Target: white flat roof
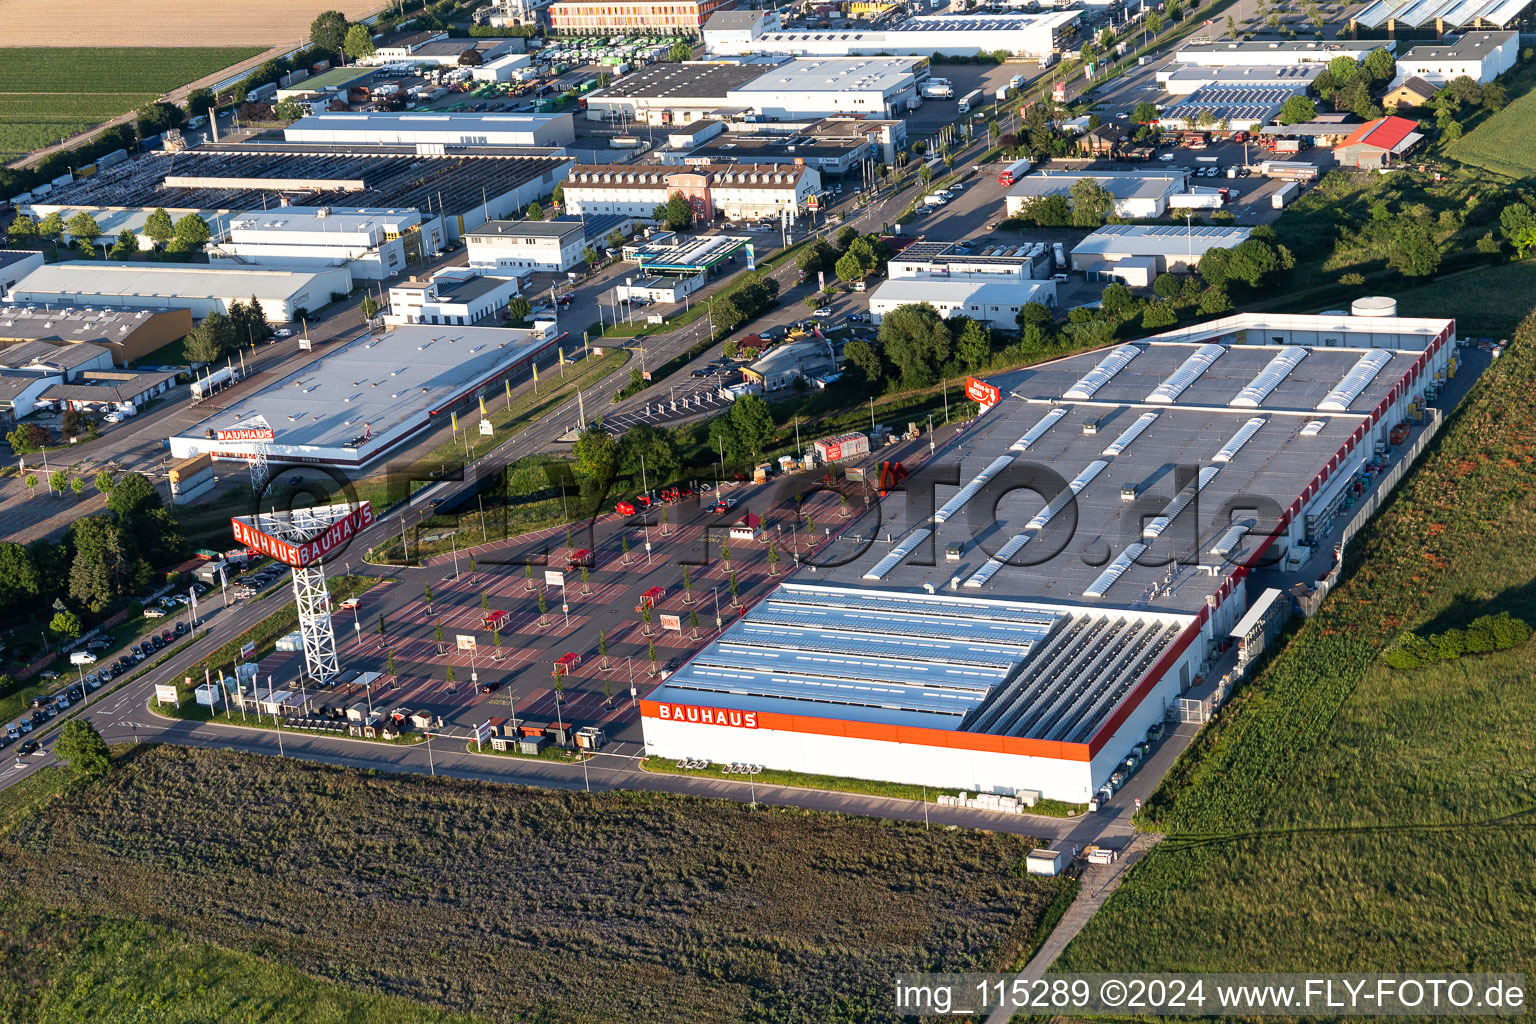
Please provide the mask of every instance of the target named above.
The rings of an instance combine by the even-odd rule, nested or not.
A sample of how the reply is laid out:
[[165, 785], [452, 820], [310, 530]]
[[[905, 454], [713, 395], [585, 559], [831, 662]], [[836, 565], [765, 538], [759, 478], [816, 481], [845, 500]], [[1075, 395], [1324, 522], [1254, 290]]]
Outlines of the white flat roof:
[[488, 131], [535, 131], [557, 121], [571, 118], [569, 113], [537, 114], [533, 113], [403, 112], [371, 112], [361, 113], [337, 112], [307, 116], [288, 126], [284, 132], [357, 130], [418, 131], [460, 131], [477, 129]]
[[977, 302], [983, 304], [1011, 305], [1028, 303], [1044, 290], [1054, 293], [1054, 282], [1022, 279], [1010, 277], [1005, 280], [976, 280], [972, 279], [909, 277], [904, 276], [882, 282], [871, 295], [871, 300], [896, 296], [904, 303], [937, 302]]
[[14, 292], [59, 292], [107, 296], [249, 297], [253, 295], [259, 299], [283, 300], [310, 287], [315, 280], [335, 271], [308, 272], [249, 267], [229, 270], [212, 264], [156, 264], [68, 261], [47, 265], [34, 271], [15, 286]]
[[762, 76], [731, 90], [731, 94], [773, 92], [843, 92], [888, 91], [901, 88], [912, 82], [914, 69], [921, 58], [910, 57], [822, 57], [798, 58], [768, 70]]
[[391, 228], [401, 225], [413, 225], [421, 222], [421, 213], [413, 209], [377, 209], [361, 208], [345, 209], [327, 208], [285, 207], [280, 209], [247, 211], [233, 215], [227, 223], [231, 229], [240, 228], [251, 230], [295, 230], [312, 231], [330, 229], [339, 233], [365, 231], [375, 228]]
[[1230, 248], [1247, 239], [1252, 231], [1246, 227], [1211, 226], [1207, 227], [1126, 225], [1108, 225], [1087, 236], [1071, 250], [1073, 254], [1173, 255], [1188, 254], [1202, 254], [1208, 249], [1217, 247]]
[[424, 419], [430, 411], [555, 341], [524, 329], [435, 325], [400, 325], [379, 334], [364, 336], [225, 408], [177, 435], [202, 450], [244, 450], [236, 443], [219, 443], [206, 439], [204, 430], [226, 428], [261, 416], [275, 429], [275, 441], [267, 447], [274, 457], [283, 459], [285, 449], [304, 447], [338, 450], [365, 433], [365, 423], [375, 438], [386, 439], [391, 432]]

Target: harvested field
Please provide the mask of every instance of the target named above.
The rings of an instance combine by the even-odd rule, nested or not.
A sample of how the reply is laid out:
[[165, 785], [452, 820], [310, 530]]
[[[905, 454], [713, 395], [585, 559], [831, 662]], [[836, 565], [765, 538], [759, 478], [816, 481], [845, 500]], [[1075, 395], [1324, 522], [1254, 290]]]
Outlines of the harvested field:
[[152, 7], [153, 17], [125, 17], [122, 5], [101, 0], [82, 0], [66, 3], [59, 0], [0, 0], [0, 24], [5, 24], [5, 43], [13, 47], [75, 47], [104, 46], [161, 47], [185, 41], [204, 41], [221, 45], [298, 46], [308, 41], [309, 25], [317, 14], [330, 9], [339, 10], [353, 21], [382, 9], [377, 2], [338, 3], [321, 0], [272, 0], [259, 6], [227, 0], [163, 0]]

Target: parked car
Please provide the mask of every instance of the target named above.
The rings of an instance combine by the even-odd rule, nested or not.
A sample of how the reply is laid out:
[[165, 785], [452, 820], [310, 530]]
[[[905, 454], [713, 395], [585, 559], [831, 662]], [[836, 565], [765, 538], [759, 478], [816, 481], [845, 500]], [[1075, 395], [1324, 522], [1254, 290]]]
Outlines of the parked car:
[[833, 311], [828, 307], [822, 307], [817, 309], [813, 312], [813, 316], [819, 318], [827, 318], [833, 316]]
[[23, 756], [42, 753], [39, 742], [34, 740], [30, 740], [21, 744], [17, 749], [17, 756]]
[[71, 664], [94, 664], [98, 660], [96, 655], [88, 650], [71, 652], [70, 658]]
[[179, 621], [175, 624], [174, 635], [178, 637], [186, 634], [189, 630], [189, 628], [185, 622]]
[[290, 337], [294, 334], [290, 329], [284, 328], [280, 328], [274, 332], [273, 337], [276, 339], [285, 339]]
[[499, 681], [488, 681], [479, 685], [479, 692], [483, 694], [488, 694], [497, 690], [500, 684]]
[[146, 618], [153, 619], [165, 617], [166, 613], [163, 609], [151, 606], [144, 609], [142, 614]]

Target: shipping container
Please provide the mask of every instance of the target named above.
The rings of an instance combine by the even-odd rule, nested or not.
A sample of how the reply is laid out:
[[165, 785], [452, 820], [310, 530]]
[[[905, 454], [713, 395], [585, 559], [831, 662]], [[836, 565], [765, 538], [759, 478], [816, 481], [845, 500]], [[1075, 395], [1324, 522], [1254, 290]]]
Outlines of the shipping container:
[[813, 445], [817, 458], [824, 463], [829, 463], [868, 454], [870, 450], [870, 443], [866, 434], [855, 432], [815, 440]]

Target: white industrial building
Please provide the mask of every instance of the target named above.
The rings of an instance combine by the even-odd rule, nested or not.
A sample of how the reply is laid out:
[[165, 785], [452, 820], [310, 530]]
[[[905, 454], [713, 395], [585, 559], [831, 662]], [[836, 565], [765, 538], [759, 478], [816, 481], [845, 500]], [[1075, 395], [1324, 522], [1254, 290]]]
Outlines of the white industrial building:
[[1393, 88], [1409, 77], [1417, 77], [1435, 85], [1445, 85], [1455, 78], [1465, 76], [1480, 84], [1492, 81], [1515, 65], [1520, 50], [1519, 33], [1512, 31], [1472, 31], [1452, 40], [1414, 46], [1396, 60], [1398, 79], [1391, 84]]
[[224, 236], [206, 248], [211, 260], [297, 270], [348, 267], [353, 280], [381, 281], [403, 272], [408, 262], [423, 259], [440, 250], [446, 240], [442, 221], [437, 216], [424, 219], [417, 210], [334, 209], [326, 207], [285, 207], [277, 209], [236, 214], [229, 218]]
[[491, 62], [471, 68], [471, 78], [476, 81], [503, 83], [513, 81], [523, 81], [537, 76], [537, 71], [533, 63], [531, 53], [511, 53], [497, 58]]
[[0, 425], [11, 425], [36, 411], [41, 395], [53, 386], [64, 381], [61, 373], [45, 370], [21, 370], [0, 368]]
[[1374, 49], [1384, 48], [1392, 52], [1395, 44], [1390, 40], [1349, 40], [1345, 39], [1319, 40], [1279, 40], [1223, 41], [1188, 43], [1178, 49], [1175, 60], [1180, 65], [1227, 66], [1289, 65], [1312, 63], [1326, 64], [1339, 56], [1350, 56], [1362, 62]]
[[555, 332], [489, 327], [396, 326], [380, 334], [364, 335], [262, 389], [243, 398], [169, 440], [173, 459], [187, 459], [206, 453], [217, 460], [247, 461], [255, 442], [216, 440], [218, 430], [259, 423], [273, 428], [275, 439], [264, 446], [270, 461], [349, 467], [363, 466], [457, 413], [462, 417], [476, 411], [478, 396], [500, 392], [507, 378], [526, 379], [534, 362], [548, 362], [563, 336]]
[[1132, 287], [1149, 287], [1158, 275], [1166, 272], [1191, 273], [1195, 271], [1203, 254], [1213, 248], [1231, 248], [1248, 239], [1252, 229], [1233, 226], [1182, 226], [1106, 225], [1087, 236], [1070, 251], [1070, 268], [1085, 274], [1089, 281], [1119, 281]]
[[1085, 179], [1094, 180], [1114, 197], [1114, 214], [1129, 219], [1156, 219], [1166, 213], [1168, 197], [1185, 191], [1188, 180], [1186, 172], [1177, 171], [1095, 171], [1036, 171], [1018, 180], [1005, 196], [1005, 208], [1009, 217], [1018, 214], [1031, 199], [1052, 195], [1070, 196], [1071, 185]]
[[457, 267], [439, 270], [428, 279], [420, 280], [414, 277], [389, 288], [389, 309], [384, 315], [384, 323], [393, 325], [432, 324], [471, 326], [493, 319], [519, 292], [517, 279], [481, 276], [470, 268]]
[[[1395, 424], [1415, 421], [1427, 387], [1453, 372], [1454, 322], [1446, 319], [1245, 314], [969, 384], [983, 411], [931, 464], [960, 469], [960, 489], [943, 488], [927, 509], [896, 494], [852, 520], [803, 565], [640, 702], [646, 753], [1016, 797], [1055, 799], [1078, 805], [1111, 796], [1122, 763], [1152, 726], [1193, 713], [1200, 722], [1233, 659], [1228, 639], [1262, 595], [1326, 573], [1356, 484]], [[995, 496], [1028, 491], [1013, 509]]]
[[902, 306], [925, 303], [931, 306], [945, 319], [962, 315], [1000, 329], [1017, 330], [1017, 318], [1021, 308], [1032, 301], [1053, 308], [1056, 300], [1056, 287], [1054, 281], [1017, 279], [1004, 280], [935, 276], [894, 278], [881, 283], [870, 295], [869, 308], [872, 321], [879, 324], [887, 313]]
[[569, 113], [542, 114], [446, 112], [334, 112], [304, 117], [283, 129], [287, 142], [344, 145], [423, 145], [557, 148], [574, 142], [573, 116]]
[[197, 264], [66, 261], [37, 269], [13, 288], [11, 301], [22, 304], [90, 307], [104, 305], [127, 306], [145, 309], [187, 309], [198, 319], [212, 312], [227, 313], [230, 304], [257, 298], [270, 323], [290, 322], [302, 311], [314, 311], [351, 292], [351, 272], [345, 267], [301, 271], [254, 267]]
[[1205, 87], [1238, 88], [1259, 88], [1292, 87], [1301, 92], [1308, 90], [1327, 65], [1319, 63], [1289, 65], [1266, 65], [1240, 66], [1171, 64], [1157, 72], [1156, 77], [1159, 85], [1172, 96], [1187, 96]]
[[1071, 8], [1037, 13], [999, 14], [951, 14], [916, 16], [876, 30], [855, 28], [782, 31], [768, 22], [744, 26], [732, 20], [716, 30], [713, 19], [703, 27], [706, 50], [713, 56], [773, 55], [806, 56], [890, 55], [903, 56], [969, 56], [1003, 50], [1016, 57], [1043, 57], [1067, 48], [1083, 11]]
[[878, 118], [894, 118], [906, 115], [909, 100], [917, 96], [918, 83], [916, 73], [921, 59], [913, 57], [836, 57], [796, 59], [767, 70], [764, 74], [730, 92], [729, 102], [746, 106], [771, 121], [842, 114], [862, 114]]
[[40, 251], [14, 250], [0, 250], [0, 300], [6, 299], [9, 289], [32, 272], [42, 267], [45, 261], [44, 253]]
[[514, 221], [497, 220], [486, 223], [466, 234], [468, 266], [487, 276], [517, 276], [526, 271], [565, 272], [581, 263], [587, 236], [581, 218], [568, 217], [549, 221], [518, 220]]
[[1049, 278], [1054, 268], [1051, 247], [1045, 242], [1019, 244], [919, 241], [908, 245], [887, 262], [887, 275], [892, 279], [919, 277], [942, 277], [953, 279], [999, 280], [1009, 278], [1023, 280]]

